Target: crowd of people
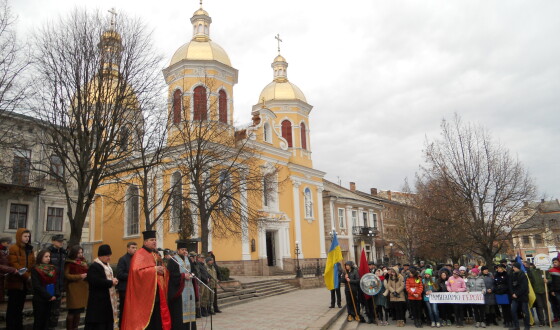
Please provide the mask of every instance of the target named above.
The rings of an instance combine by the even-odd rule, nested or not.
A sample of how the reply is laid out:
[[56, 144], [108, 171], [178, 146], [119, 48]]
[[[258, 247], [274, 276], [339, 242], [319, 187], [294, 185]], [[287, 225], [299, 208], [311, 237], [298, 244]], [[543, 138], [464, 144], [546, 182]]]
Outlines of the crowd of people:
[[5, 289], [8, 297], [6, 320], [6, 329], [23, 329], [23, 311], [27, 293], [32, 292], [33, 319], [33, 329], [58, 329], [62, 298], [65, 297], [67, 313], [65, 329], [76, 330], [80, 326], [81, 314], [85, 312], [85, 330], [114, 329], [117, 325], [121, 329], [196, 329], [196, 319], [219, 313], [216, 289], [222, 277], [211, 251], [207, 256], [188, 251], [188, 242], [179, 240], [176, 251], [166, 250], [163, 259], [157, 247], [155, 231], [143, 231], [143, 243], [140, 249], [135, 241], [127, 243], [127, 253], [119, 259], [115, 272], [110, 264], [112, 253], [111, 246], [104, 244], [99, 246], [96, 260], [89, 264], [85, 259], [83, 247], [77, 245], [64, 249], [64, 235], [52, 235], [52, 245], [35, 253], [30, 241], [31, 233], [28, 229], [21, 228], [16, 231], [15, 243], [8, 237], [0, 238], [0, 299], [4, 299]]
[[[418, 329], [425, 325], [438, 328], [446, 326], [464, 327], [465, 323], [478, 328], [484, 328], [488, 325], [501, 325], [505, 328], [520, 329], [520, 319], [525, 330], [532, 326], [549, 326], [549, 313], [552, 313], [553, 322], [558, 322], [560, 317], [560, 261], [555, 257], [549, 271], [538, 270], [534, 264], [525, 261], [521, 262], [502, 260], [497, 265], [487, 266], [450, 264], [434, 266], [425, 264], [385, 266], [368, 262], [369, 273], [375, 274], [379, 280], [375, 291], [363, 291], [360, 285], [361, 277], [353, 261], [347, 261], [343, 266], [336, 264], [339, 276], [338, 284], [331, 292], [331, 301], [330, 308], [342, 307], [340, 285], [344, 285], [346, 298], [347, 320], [388, 325], [390, 319], [397, 327], [403, 327], [409, 319]], [[485, 303], [435, 303], [430, 301], [430, 295], [436, 292], [459, 292], [482, 293]], [[530, 308], [529, 304], [529, 296], [533, 291], [536, 298]], [[547, 300], [551, 307], [549, 312]]]

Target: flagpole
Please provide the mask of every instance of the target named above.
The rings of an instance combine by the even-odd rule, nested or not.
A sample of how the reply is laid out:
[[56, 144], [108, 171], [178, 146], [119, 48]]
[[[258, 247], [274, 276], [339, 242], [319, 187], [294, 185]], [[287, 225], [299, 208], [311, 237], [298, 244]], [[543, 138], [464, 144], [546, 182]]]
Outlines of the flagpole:
[[[544, 284], [545, 290], [545, 294], [547, 310], [547, 316], [549, 323], [549, 328], [552, 328], [552, 321], [550, 315], [550, 302], [548, 298], [548, 291], [547, 289], [548, 283], [545, 282], [545, 286]], [[541, 271], [543, 272], [542, 276], [543, 278], [543, 282], [546, 281], [547, 281], [546, 276], [546, 271]]]
[[[348, 287], [350, 292], [351, 298], [353, 305], [355, 313], [355, 320], [358, 321], [360, 320], [358, 315], [356, 306], [355, 301], [353, 295], [352, 289], [349, 278], [347, 281], [346, 279], [347, 285]], [[348, 275], [348, 273], [345, 267], [343, 267], [345, 274]]]

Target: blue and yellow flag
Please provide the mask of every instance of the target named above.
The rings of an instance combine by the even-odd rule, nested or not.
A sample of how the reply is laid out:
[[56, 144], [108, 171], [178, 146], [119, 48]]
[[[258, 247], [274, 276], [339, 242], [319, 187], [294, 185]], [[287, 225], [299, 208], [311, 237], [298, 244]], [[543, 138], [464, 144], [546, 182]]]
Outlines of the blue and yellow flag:
[[[524, 272], [527, 277], [528, 283], [529, 292], [528, 296], [529, 302], [529, 309], [531, 309], [536, 299], [536, 297], [535, 293], [528, 276], [527, 271], [523, 263], [519, 253], [518, 253], [516, 258], [516, 262], [520, 264], [520, 268], [522, 272]], [[532, 326], [534, 323], [532, 313], [530, 313], [530, 322]]]
[[335, 265], [343, 260], [341, 249], [339, 245], [337, 237], [335, 232], [333, 232], [333, 238], [327, 257], [324, 274], [324, 281], [326, 286], [328, 290], [332, 290], [338, 287], [339, 276], [338, 271], [339, 268]]

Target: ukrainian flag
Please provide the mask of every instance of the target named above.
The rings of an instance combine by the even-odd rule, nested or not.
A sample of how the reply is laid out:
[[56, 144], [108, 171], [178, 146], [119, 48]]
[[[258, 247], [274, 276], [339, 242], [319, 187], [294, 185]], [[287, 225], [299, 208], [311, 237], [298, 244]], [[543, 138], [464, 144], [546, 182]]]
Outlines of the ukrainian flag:
[[324, 281], [326, 286], [328, 290], [334, 290], [338, 285], [339, 279], [338, 268], [336, 264], [343, 260], [341, 249], [339, 245], [337, 237], [335, 232], [333, 232], [333, 238], [327, 257], [324, 274]]
[[[524, 272], [527, 277], [528, 283], [529, 292], [528, 296], [529, 302], [529, 310], [531, 310], [536, 299], [536, 296], [534, 290], [528, 277], [527, 270], [526, 268], [525, 268], [519, 253], [518, 253], [516, 258], [516, 262], [520, 264], [520, 268], [522, 272]], [[530, 321], [531, 325], [534, 325], [534, 321], [532, 313], [530, 313]]]

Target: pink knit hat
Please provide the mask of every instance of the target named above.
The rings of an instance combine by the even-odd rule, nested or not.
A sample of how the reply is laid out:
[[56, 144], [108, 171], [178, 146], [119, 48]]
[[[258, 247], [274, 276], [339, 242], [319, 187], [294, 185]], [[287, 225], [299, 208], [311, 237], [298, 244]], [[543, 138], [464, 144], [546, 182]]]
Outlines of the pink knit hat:
[[479, 275], [480, 271], [478, 268], [472, 268], [470, 272], [476, 275]]

